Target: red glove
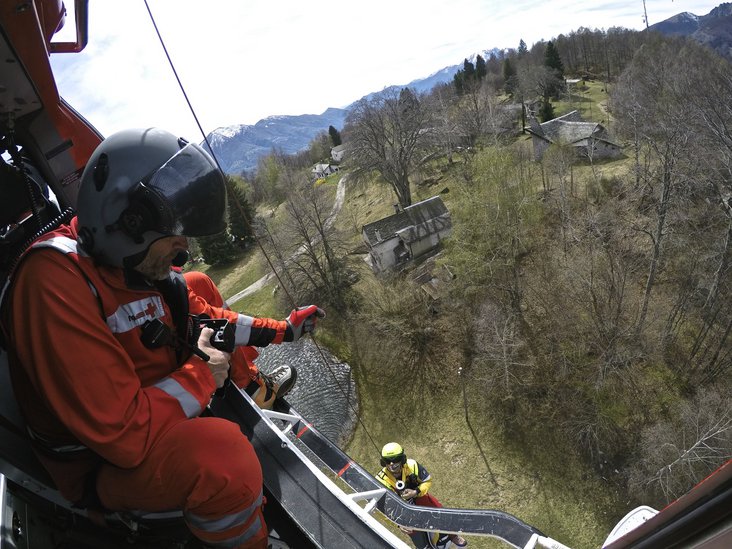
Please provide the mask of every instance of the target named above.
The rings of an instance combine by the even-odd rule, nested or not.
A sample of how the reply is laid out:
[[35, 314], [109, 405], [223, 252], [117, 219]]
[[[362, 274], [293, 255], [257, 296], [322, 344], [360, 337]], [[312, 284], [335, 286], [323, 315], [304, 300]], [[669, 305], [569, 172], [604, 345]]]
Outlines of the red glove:
[[297, 341], [303, 334], [314, 332], [318, 318], [324, 318], [326, 313], [315, 305], [300, 307], [292, 311], [286, 319], [288, 327], [284, 339], [286, 341]]

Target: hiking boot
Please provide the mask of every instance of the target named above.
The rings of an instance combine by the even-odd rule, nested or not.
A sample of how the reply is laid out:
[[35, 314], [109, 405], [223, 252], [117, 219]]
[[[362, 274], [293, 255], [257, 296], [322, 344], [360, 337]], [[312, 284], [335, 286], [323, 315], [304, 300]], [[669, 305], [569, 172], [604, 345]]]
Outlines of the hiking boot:
[[460, 547], [466, 547], [468, 544], [467, 540], [466, 540], [461, 536], [456, 534], [450, 536], [450, 539], [455, 546]]
[[297, 374], [296, 369], [288, 365], [283, 365], [278, 367], [269, 374], [260, 371], [256, 380], [250, 384], [257, 388], [250, 394], [255, 402], [260, 408], [267, 409], [272, 409], [274, 402], [277, 398], [284, 397], [291, 390], [295, 383], [297, 378]]
[[[444, 534], [439, 534], [438, 539], [434, 542], [430, 541], [430, 546], [434, 546], [437, 549], [445, 549], [449, 546], [452, 547], [451, 540], [449, 536]], [[431, 539], [431, 536], [427, 535], [428, 539]], [[432, 543], [436, 543], [432, 545]]]
[[278, 367], [270, 373], [266, 374], [260, 371], [259, 375], [263, 378], [268, 389], [277, 394], [275, 398], [279, 398], [283, 397], [290, 392], [296, 381], [297, 377], [297, 373], [295, 368], [288, 365], [283, 365]]

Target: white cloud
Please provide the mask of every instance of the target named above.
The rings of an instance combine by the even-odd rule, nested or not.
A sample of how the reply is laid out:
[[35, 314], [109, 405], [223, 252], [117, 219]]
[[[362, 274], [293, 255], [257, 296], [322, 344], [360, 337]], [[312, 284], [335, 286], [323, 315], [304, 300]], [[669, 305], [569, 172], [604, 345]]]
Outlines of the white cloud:
[[[604, 28], [615, 26], [643, 29], [643, 1], [520, 0], [506, 1], [470, 0], [373, 0], [368, 2], [237, 0], [147, 0], [189, 98], [206, 133], [222, 125], [251, 124], [269, 115], [319, 113], [330, 107], [341, 107], [383, 87], [425, 77], [446, 66], [458, 64], [473, 53], [494, 47], [516, 47], [521, 38], [529, 45], [583, 27]], [[61, 94], [105, 135], [126, 127], [156, 125], [197, 141], [200, 135], [159, 42], [142, 0], [122, 2], [89, 2], [89, 44], [81, 54], [53, 55], [52, 62]], [[719, 3], [707, 1], [646, 0], [649, 22], [653, 24], [685, 10], [703, 16]]]

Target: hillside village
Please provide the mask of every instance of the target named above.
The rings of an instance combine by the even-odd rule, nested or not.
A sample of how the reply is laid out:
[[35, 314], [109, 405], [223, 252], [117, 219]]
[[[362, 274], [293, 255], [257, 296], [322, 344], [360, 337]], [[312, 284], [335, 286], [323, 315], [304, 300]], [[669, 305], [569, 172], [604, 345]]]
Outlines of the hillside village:
[[[614, 53], [609, 80], [603, 51], [579, 63], [574, 35], [511, 52], [506, 58], [466, 62], [453, 81], [424, 96], [398, 90], [356, 104], [335, 144], [328, 133], [314, 139], [308, 150], [288, 158], [268, 158], [245, 184], [247, 200], [257, 207], [256, 226], [270, 260], [250, 248], [235, 269], [230, 261], [204, 267], [231, 295], [275, 266], [283, 293], [266, 287], [235, 305], [253, 314], [271, 315], [296, 303], [317, 302], [329, 311], [319, 341], [352, 366], [359, 392], [361, 423], [346, 450], [364, 466], [378, 468], [371, 441], [398, 439], [429, 463], [437, 480], [436, 493], [451, 506], [497, 508], [519, 516], [573, 547], [596, 547], [632, 502], [662, 507], [732, 456], [730, 304], [732, 288], [729, 257], [732, 240], [732, 193], [723, 174], [732, 145], [721, 130], [727, 121], [713, 109], [729, 95], [730, 64], [691, 42], [621, 31], [616, 35], [581, 31]], [[330, 224], [326, 222], [338, 182], [347, 177], [344, 206]], [[296, 262], [283, 261], [305, 241], [304, 251]], [[517, 100], [527, 89], [533, 89], [531, 108]], [[369, 124], [382, 132], [379, 141], [361, 130]], [[654, 68], [669, 75], [659, 90]], [[412, 421], [384, 421], [383, 411]], [[703, 91], [689, 83], [706, 81]], [[547, 504], [558, 510], [547, 516]]]
[[[0, 547], [91, 548], [304, 547], [498, 547], [501, 539], [513, 547], [568, 549], [691, 546], [713, 549], [732, 537], [732, 221], [732, 41], [732, 4], [722, 4], [704, 17], [686, 13], [644, 30], [582, 28], [553, 38], [464, 59], [447, 78], [382, 89], [340, 109], [216, 131], [203, 147], [158, 128], [136, 128], [105, 137], [60, 97], [49, 53], [80, 53], [87, 44], [88, 3], [75, 2], [76, 42], [52, 41], [67, 15], [61, 0], [37, 1], [0, 8], [4, 103], [2, 265], [4, 284], [0, 467]], [[293, 124], [299, 134], [273, 147], [266, 141]]]

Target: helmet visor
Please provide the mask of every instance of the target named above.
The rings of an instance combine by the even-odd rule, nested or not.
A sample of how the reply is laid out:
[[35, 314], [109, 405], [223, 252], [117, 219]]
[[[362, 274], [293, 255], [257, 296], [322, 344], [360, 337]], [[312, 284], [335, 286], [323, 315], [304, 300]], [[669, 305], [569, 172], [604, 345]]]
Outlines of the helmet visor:
[[399, 464], [399, 465], [403, 464], [405, 455], [401, 454], [402, 455], [384, 457], [382, 455], [381, 462], [382, 466], [389, 466], [393, 464]]
[[141, 184], [160, 198], [158, 210], [158, 231], [164, 234], [196, 237], [212, 235], [223, 231], [226, 227], [226, 187], [224, 177], [210, 156], [198, 145], [189, 143], [174, 155]]

